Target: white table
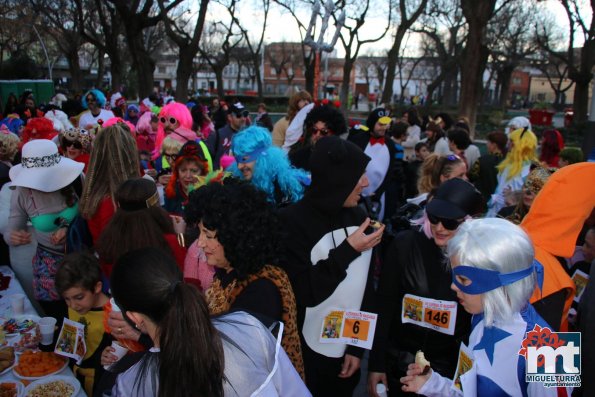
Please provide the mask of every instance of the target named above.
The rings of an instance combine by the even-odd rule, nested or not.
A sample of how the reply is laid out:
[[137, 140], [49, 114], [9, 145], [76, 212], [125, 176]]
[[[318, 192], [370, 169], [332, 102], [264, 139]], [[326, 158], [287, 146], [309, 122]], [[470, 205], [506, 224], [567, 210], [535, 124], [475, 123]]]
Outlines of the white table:
[[[19, 282], [16, 278], [14, 272], [7, 266], [0, 266], [0, 271], [3, 275], [11, 277], [10, 283], [8, 289], [0, 292], [1, 297], [0, 300], [0, 317], [7, 318], [11, 318], [13, 315], [9, 297], [10, 295], [19, 293], [24, 295], [24, 291]], [[25, 296], [25, 303], [24, 314], [38, 316], [38, 314], [33, 307], [29, 299]], [[9, 372], [3, 375], [0, 375], [0, 381], [11, 381], [18, 380], [10, 370]], [[69, 376], [74, 378], [74, 375], [69, 365], [57, 375], [62, 375]], [[82, 385], [80, 391], [76, 397], [87, 397]]]

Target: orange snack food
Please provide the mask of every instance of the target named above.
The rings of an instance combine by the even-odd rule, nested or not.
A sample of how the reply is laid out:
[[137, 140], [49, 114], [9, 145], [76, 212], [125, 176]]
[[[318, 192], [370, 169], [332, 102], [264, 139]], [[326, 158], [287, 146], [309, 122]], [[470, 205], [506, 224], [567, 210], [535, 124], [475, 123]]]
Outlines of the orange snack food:
[[18, 364], [14, 369], [20, 376], [29, 377], [41, 377], [56, 372], [62, 368], [66, 361], [63, 357], [59, 356], [52, 352], [40, 352], [26, 351], [21, 354]]
[[4, 383], [0, 383], [0, 397], [17, 397], [17, 387], [16, 383], [12, 382], [2, 382]]

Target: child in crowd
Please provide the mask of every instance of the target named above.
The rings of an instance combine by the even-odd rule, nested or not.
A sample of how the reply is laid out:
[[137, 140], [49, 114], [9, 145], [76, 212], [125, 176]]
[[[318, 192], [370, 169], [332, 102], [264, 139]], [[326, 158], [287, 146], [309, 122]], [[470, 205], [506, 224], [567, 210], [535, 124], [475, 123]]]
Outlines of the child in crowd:
[[461, 348], [460, 357], [470, 368], [463, 374], [457, 371], [455, 382], [456, 391], [452, 386], [453, 382], [432, 370], [425, 372], [418, 363], [410, 364], [406, 376], [401, 378], [402, 390], [430, 396], [484, 396], [501, 395], [539, 397], [568, 395], [564, 388], [546, 388], [542, 382], [525, 382], [525, 366], [530, 365], [520, 351], [528, 346], [535, 346], [530, 335], [535, 334], [534, 327], [544, 328], [549, 326], [528, 302], [537, 284], [541, 289], [543, 278], [543, 267], [534, 257], [533, 245], [528, 235], [519, 227], [505, 220], [488, 218], [466, 221], [461, 225], [456, 235], [448, 242], [447, 251], [452, 269], [452, 288], [464, 309], [472, 315], [472, 331], [469, 338], [468, 349]]
[[85, 325], [85, 342], [87, 351], [80, 365], [75, 365], [73, 369], [75, 374], [83, 386], [87, 394], [91, 397], [94, 383], [99, 380], [104, 371], [100, 364], [101, 352], [111, 344], [112, 338], [110, 334], [106, 333], [103, 320], [105, 307], [109, 302], [109, 297], [102, 292], [101, 272], [99, 262], [93, 255], [85, 253], [73, 253], [66, 256], [56, 274], [56, 288], [68, 306], [68, 319]]

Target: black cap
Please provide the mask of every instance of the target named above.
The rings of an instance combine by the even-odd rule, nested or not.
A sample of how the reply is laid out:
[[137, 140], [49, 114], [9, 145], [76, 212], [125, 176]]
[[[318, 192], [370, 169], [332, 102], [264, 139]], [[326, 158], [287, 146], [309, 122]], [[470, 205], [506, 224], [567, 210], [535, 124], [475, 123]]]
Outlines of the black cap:
[[470, 183], [460, 178], [454, 178], [444, 182], [438, 189], [436, 193], [426, 207], [426, 213], [442, 218], [451, 219], [459, 219], [479, 213], [482, 209], [482, 197], [480, 192]]
[[228, 114], [233, 114], [237, 116], [235, 117], [244, 117], [248, 116], [249, 112], [241, 102], [236, 102], [233, 104], [229, 105], [228, 110]]

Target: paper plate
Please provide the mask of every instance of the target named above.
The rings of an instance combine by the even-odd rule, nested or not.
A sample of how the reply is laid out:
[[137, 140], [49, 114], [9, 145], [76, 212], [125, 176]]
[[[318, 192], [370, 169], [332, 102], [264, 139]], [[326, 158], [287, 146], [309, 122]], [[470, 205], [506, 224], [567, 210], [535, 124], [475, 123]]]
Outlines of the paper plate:
[[16, 367], [12, 369], [13, 373], [13, 375], [19, 379], [31, 381], [34, 380], [45, 379], [48, 377], [50, 377], [59, 373], [68, 365], [68, 360], [65, 360], [64, 365], [59, 369], [51, 373], [38, 377], [29, 377], [20, 375], [16, 370]]
[[52, 395], [59, 395], [62, 397], [70, 397], [75, 396], [79, 393], [81, 388], [80, 384], [78, 380], [72, 376], [60, 375], [56, 375], [52, 376], [47, 376], [33, 382], [28, 385], [24, 390], [23, 396], [27, 396], [31, 392], [39, 386], [48, 384], [54, 382], [63, 382], [71, 386], [74, 390], [69, 394], [56, 390], [56, 394]]
[[11, 379], [9, 380], [0, 381], [0, 385], [3, 384], [11, 383], [16, 385], [17, 393], [17, 397], [21, 397], [25, 395], [24, 394], [25, 386], [20, 381]]

